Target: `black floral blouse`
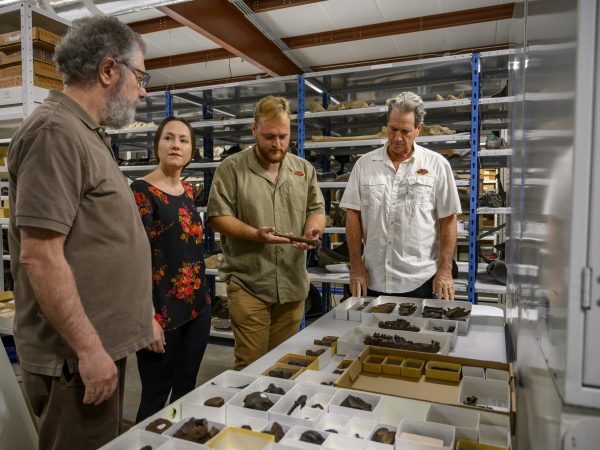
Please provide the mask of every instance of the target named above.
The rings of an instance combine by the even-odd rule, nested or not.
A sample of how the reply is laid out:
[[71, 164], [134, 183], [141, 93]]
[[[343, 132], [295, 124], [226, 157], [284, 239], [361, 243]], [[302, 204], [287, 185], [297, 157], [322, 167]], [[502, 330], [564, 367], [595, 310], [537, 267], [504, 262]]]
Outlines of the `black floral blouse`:
[[144, 180], [140, 179], [133, 182], [131, 186], [152, 249], [152, 264], [153, 300], [155, 311], [155, 318], [163, 329], [174, 329], [204, 313], [210, 301], [206, 291], [202, 241], [203, 231], [200, 217], [194, 205], [194, 194], [192, 186], [182, 181], [184, 193], [178, 196], [165, 193]]

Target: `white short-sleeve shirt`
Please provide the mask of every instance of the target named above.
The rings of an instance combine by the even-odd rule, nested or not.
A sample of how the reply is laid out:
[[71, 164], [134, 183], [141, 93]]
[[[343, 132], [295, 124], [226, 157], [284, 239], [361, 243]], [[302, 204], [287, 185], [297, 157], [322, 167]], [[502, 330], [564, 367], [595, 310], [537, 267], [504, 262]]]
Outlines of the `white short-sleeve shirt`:
[[369, 288], [380, 292], [393, 293], [409, 292], [421, 286], [436, 273], [439, 253], [439, 230], [438, 219], [461, 213], [460, 202], [453, 173], [449, 163], [444, 157], [415, 143], [413, 153], [410, 158], [402, 162], [396, 172], [387, 152], [387, 145], [364, 155], [355, 164], [340, 204], [342, 208], [360, 211], [365, 245], [363, 255], [364, 262], [369, 274]]

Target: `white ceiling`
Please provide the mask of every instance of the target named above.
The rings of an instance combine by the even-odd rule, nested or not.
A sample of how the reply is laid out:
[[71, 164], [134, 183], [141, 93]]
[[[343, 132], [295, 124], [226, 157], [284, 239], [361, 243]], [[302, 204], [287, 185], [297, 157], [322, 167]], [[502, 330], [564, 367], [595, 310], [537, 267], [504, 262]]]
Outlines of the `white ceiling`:
[[[427, 16], [483, 7], [489, 7], [512, 2], [505, 0], [328, 0], [304, 5], [283, 8], [255, 14], [256, 18], [277, 38], [283, 38]], [[452, 53], [465, 48], [480, 48], [509, 43], [509, 19], [375, 38], [295, 49], [290, 53], [307, 68], [336, 65], [358, 61], [386, 60], [392, 58], [436, 52]], [[218, 80], [242, 76], [254, 76], [265, 72], [236, 56], [230, 59], [150, 70], [152, 77], [149, 87]], [[182, 27], [142, 35], [147, 47], [146, 59], [156, 58], [220, 48], [215, 42], [188, 28]], [[164, 14], [153, 7], [117, 15], [124, 23], [131, 23], [160, 17]], [[132, 7], [139, 7], [144, 0], [131, 2]], [[93, 2], [86, 0], [80, 2], [82, 7]], [[96, 4], [110, 3], [104, 0]]]

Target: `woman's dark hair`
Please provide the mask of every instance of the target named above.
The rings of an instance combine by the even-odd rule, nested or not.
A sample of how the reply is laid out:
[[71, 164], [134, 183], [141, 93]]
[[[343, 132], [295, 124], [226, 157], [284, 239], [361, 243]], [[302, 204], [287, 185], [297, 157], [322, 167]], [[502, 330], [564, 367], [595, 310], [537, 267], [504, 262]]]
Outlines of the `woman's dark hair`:
[[171, 122], [176, 121], [183, 123], [188, 129], [190, 133], [191, 145], [192, 150], [191, 153], [191, 159], [186, 163], [186, 167], [192, 160], [196, 147], [196, 140], [195, 133], [192, 127], [186, 119], [172, 116], [163, 120], [157, 129], [154, 136], [154, 142], [153, 149], [155, 158], [159, 163], [158, 148], [159, 142], [162, 136], [164, 128], [167, 124]]
[[72, 26], [56, 48], [55, 57], [58, 69], [63, 75], [63, 82], [68, 85], [86, 86], [96, 82], [98, 78], [98, 67], [104, 58], [110, 57], [118, 61], [129, 62], [133, 52], [138, 49], [144, 54], [146, 46], [141, 37], [128, 26], [114, 17], [96, 16], [73, 21]]

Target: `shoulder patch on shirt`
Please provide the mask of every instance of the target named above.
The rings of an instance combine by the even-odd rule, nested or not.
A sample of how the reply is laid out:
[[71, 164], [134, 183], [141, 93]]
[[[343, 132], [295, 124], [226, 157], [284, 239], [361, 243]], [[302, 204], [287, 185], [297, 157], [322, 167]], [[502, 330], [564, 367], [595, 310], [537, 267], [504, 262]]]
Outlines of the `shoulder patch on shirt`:
[[305, 175], [305, 173], [301, 171], [295, 171], [294, 170], [293, 175], [300, 177], [304, 177]]
[[430, 171], [424, 168], [421, 168], [416, 171], [417, 176], [418, 175], [427, 175], [429, 172]]

